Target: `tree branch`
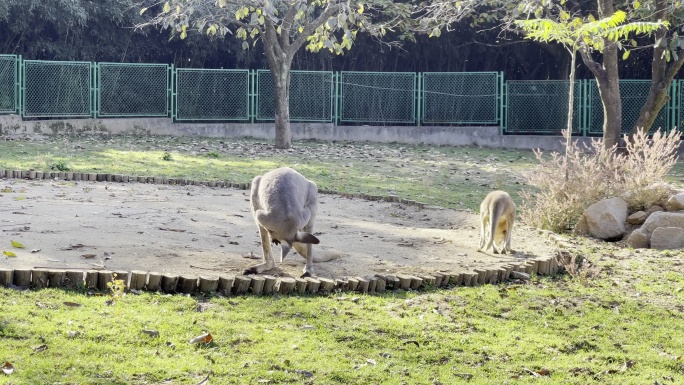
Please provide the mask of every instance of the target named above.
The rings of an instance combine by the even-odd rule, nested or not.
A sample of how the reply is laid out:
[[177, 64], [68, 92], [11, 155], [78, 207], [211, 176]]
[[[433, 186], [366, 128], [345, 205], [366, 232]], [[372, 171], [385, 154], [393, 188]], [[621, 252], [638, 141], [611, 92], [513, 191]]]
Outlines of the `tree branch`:
[[334, 4], [332, 0], [326, 5], [326, 9], [313, 21], [305, 27], [303, 31], [299, 34], [288, 48], [287, 54], [293, 57], [295, 53], [299, 50], [309, 36], [310, 36], [315, 32], [317, 28], [324, 24], [329, 19], [340, 9], [341, 5], [338, 0]]
[[269, 44], [264, 48], [269, 49], [273, 49], [275, 55], [277, 55], [278, 59], [277, 61], [281, 61], [287, 52], [285, 51], [290, 47], [286, 46], [281, 46], [277, 34], [275, 26], [269, 18], [265, 18], [264, 26], [265, 26], [263, 33], [264, 45]]
[[601, 77], [605, 74], [605, 70], [594, 60], [590, 53], [589, 53], [584, 49], [580, 48], [579, 51], [582, 57], [584, 64], [588, 67], [595, 77]]
[[289, 38], [294, 19], [297, 13], [297, 8], [298, 2], [293, 2], [295, 3], [290, 4], [288, 8], [287, 12], [282, 21], [281, 26], [282, 28], [280, 38], [281, 42], [281, 46], [285, 46], [285, 42], [289, 43]]

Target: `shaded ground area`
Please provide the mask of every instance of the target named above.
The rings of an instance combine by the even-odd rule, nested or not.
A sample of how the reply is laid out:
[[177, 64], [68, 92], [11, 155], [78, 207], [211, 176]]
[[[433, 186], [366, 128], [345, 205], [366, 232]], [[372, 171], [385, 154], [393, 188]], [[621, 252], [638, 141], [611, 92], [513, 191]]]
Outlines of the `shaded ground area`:
[[[248, 191], [198, 186], [176, 186], [129, 183], [6, 180], [0, 181], [0, 228], [2, 235], [0, 249], [14, 252], [18, 257], [0, 259], [0, 268], [105, 268], [113, 270], [138, 270], [206, 275], [237, 274], [261, 257], [258, 232], [250, 213]], [[513, 235], [513, 244], [516, 254], [503, 256], [476, 252], [479, 233], [479, 216], [466, 212], [437, 208], [420, 209], [395, 203], [375, 202], [320, 194], [319, 212], [315, 230], [322, 243], [313, 249], [334, 249], [342, 253], [342, 259], [314, 265], [317, 275], [325, 277], [355, 276], [379, 273], [412, 273], [442, 271], [464, 271], [553, 254], [554, 246], [531, 229], [516, 224]], [[270, 274], [300, 276], [305, 260], [293, 253]], [[9, 240], [20, 242], [26, 249], [13, 248]]]

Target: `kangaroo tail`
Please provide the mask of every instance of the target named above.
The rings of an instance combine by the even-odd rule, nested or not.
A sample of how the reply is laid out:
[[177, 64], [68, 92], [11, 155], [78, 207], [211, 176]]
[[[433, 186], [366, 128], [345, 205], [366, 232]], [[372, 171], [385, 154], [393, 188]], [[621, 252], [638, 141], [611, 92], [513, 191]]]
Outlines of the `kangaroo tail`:
[[337, 259], [341, 257], [341, 253], [337, 251], [333, 250], [325, 250], [321, 251], [315, 251], [313, 257], [313, 261], [316, 262], [326, 262], [331, 261]]

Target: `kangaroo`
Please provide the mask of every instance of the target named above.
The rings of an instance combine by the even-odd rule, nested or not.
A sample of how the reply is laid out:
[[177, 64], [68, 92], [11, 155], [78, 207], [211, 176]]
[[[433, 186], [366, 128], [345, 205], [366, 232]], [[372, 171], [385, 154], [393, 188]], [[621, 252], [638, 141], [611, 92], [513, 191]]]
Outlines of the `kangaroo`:
[[327, 252], [315, 257], [312, 250], [312, 244], [319, 244], [319, 239], [312, 234], [317, 211], [318, 199], [317, 185], [289, 167], [283, 167], [268, 172], [262, 176], [256, 176], [251, 183], [251, 211], [260, 232], [263, 255], [263, 262], [245, 270], [244, 274], [258, 274], [274, 267], [271, 243], [281, 245], [281, 254], [278, 261], [280, 264], [293, 247], [306, 261], [303, 277], [314, 276], [313, 262], [324, 262], [340, 257], [337, 252]]
[[512, 254], [511, 243], [511, 234], [515, 218], [516, 207], [509, 194], [503, 191], [491, 191], [485, 198], [480, 206], [481, 227], [479, 245], [478, 251], [487, 250], [491, 246], [495, 254], [508, 252]]

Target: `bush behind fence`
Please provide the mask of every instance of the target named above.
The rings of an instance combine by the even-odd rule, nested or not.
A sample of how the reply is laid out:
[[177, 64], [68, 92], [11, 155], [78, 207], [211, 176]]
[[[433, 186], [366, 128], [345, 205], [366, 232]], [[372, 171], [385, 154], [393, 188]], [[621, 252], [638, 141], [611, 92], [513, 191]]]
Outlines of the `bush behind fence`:
[[[275, 120], [275, 92], [270, 70], [206, 69], [182, 69], [164, 64], [103, 63], [25, 60], [15, 55], [0, 55], [0, 114], [18, 114], [27, 119], [43, 118], [169, 117], [176, 121], [253, 122], [268, 122]], [[422, 125], [492, 125], [501, 127], [502, 133], [519, 134], [558, 134], [566, 125], [569, 81], [505, 81], [502, 72], [441, 73], [403, 73], [308, 71], [292, 71], [290, 89], [290, 118], [296, 122], [328, 122], [337, 124]], [[596, 135], [602, 133], [603, 109], [595, 80], [577, 80], [575, 84], [575, 97], [573, 113], [573, 133]], [[647, 95], [650, 84], [649, 80], [620, 80], [620, 88], [623, 104], [623, 132], [627, 132], [635, 122]], [[683, 80], [676, 80], [669, 89], [670, 101], [658, 115], [654, 128], [673, 129], [682, 123]]]

